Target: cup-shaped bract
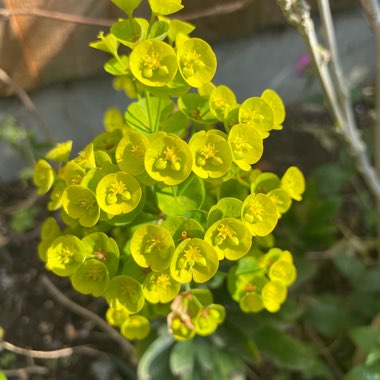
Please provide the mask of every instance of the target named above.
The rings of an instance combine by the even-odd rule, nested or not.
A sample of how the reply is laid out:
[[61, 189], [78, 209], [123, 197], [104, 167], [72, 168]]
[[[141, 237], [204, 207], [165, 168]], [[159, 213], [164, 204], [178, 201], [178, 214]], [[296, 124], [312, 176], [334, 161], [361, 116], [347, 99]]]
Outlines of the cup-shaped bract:
[[182, 139], [175, 135], [162, 132], [160, 132], [152, 137], [145, 154], [145, 168], [150, 177], [167, 185], [176, 185], [186, 180], [191, 172], [193, 161], [191, 152], [189, 146]]
[[251, 169], [251, 165], [259, 161], [263, 153], [263, 142], [262, 138], [260, 134], [253, 125], [247, 124], [235, 124], [231, 129], [228, 136], [228, 140], [231, 146], [234, 162], [243, 170], [248, 171]]
[[108, 154], [109, 156], [113, 156], [115, 152], [116, 148], [120, 141], [123, 135], [122, 131], [119, 129], [114, 129], [116, 130], [102, 132], [93, 139], [93, 143], [95, 159], [96, 162], [96, 156], [97, 152], [101, 151]]
[[121, 170], [126, 172], [135, 176], [140, 174], [145, 170], [144, 161], [145, 154], [149, 143], [148, 139], [143, 135], [128, 128], [124, 130], [124, 137], [120, 141], [117, 147], [115, 154], [116, 161], [118, 165]]
[[231, 197], [226, 197], [221, 199], [214, 205], [210, 209], [207, 218], [207, 223], [209, 227], [213, 224], [219, 220], [223, 218], [230, 218], [228, 217], [239, 218], [241, 215], [241, 211], [243, 203], [244, 202], [239, 199]]
[[286, 114], [285, 112], [285, 108], [281, 98], [280, 97], [275, 91], [270, 89], [266, 89], [261, 95], [261, 99], [263, 99], [271, 108], [273, 113], [274, 121], [273, 129], [279, 130], [282, 129], [282, 123], [284, 122]]
[[288, 168], [284, 174], [281, 179], [281, 188], [287, 191], [292, 199], [299, 201], [302, 200], [302, 195], [305, 190], [305, 180], [303, 174], [297, 166], [293, 166]]
[[103, 263], [98, 260], [94, 259], [88, 259], [81, 264], [75, 271], [71, 276], [71, 282], [73, 286], [79, 293], [86, 294], [90, 294], [96, 297], [101, 296], [106, 290], [109, 284], [110, 278], [109, 273], [107, 267]]
[[226, 120], [226, 116], [230, 108], [236, 104], [236, 97], [232, 90], [225, 86], [221, 85], [214, 88], [210, 95], [209, 101], [210, 109], [218, 121], [223, 122]]
[[215, 74], [217, 65], [217, 60], [214, 52], [209, 44], [203, 40], [198, 38], [186, 38], [179, 46], [177, 50], [178, 65], [181, 73], [186, 82], [193, 87], [198, 88], [202, 86], [202, 85], [211, 81]]
[[41, 159], [37, 161], [37, 162], [34, 168], [33, 181], [38, 190], [36, 192], [40, 195], [46, 194], [50, 190], [54, 183], [55, 177], [55, 173], [53, 169], [49, 163], [45, 159]]
[[146, 40], [137, 45], [133, 50], [130, 56], [130, 69], [135, 78], [145, 85], [153, 87], [161, 87], [167, 85], [176, 75], [178, 68], [175, 51], [170, 45], [162, 41], [156, 40]]
[[120, 255], [118, 246], [116, 242], [113, 238], [108, 237], [105, 233], [101, 232], [95, 232], [85, 236], [82, 240], [86, 250], [86, 259], [95, 259], [103, 263], [107, 268], [109, 272], [111, 277], [114, 276], [118, 268]]
[[[132, 49], [141, 41], [146, 38], [146, 34], [148, 27], [148, 23], [145, 19], [135, 18], [133, 19], [121, 20], [113, 24], [110, 30], [111, 32], [122, 44], [127, 46]], [[124, 69], [124, 75], [126, 72]]]
[[259, 312], [264, 309], [264, 306], [261, 294], [263, 289], [269, 281], [265, 276], [261, 274], [256, 274], [254, 273], [246, 275], [242, 274], [238, 276], [238, 280], [239, 294], [240, 294], [238, 302], [241, 310], [246, 313], [255, 313]]
[[133, 11], [140, 5], [141, 1], [142, 0], [111, 0], [112, 2], [126, 13], [128, 14], [132, 14]]
[[272, 190], [279, 188], [281, 184], [281, 181], [279, 177], [274, 173], [270, 172], [265, 172], [261, 173], [257, 173], [251, 180], [251, 193], [262, 193], [266, 194], [268, 193]]
[[198, 238], [194, 238], [192, 239], [188, 239], [179, 244], [174, 253], [172, 259], [170, 266], [170, 272], [172, 277], [177, 281], [181, 283], [188, 283], [193, 280], [198, 283], [204, 283], [214, 276], [219, 266], [219, 261], [217, 253], [211, 245], [203, 240]]
[[292, 200], [289, 194], [286, 190], [279, 188], [278, 189], [274, 189], [270, 191], [267, 195], [271, 198], [274, 203], [275, 204], [278, 211], [278, 216], [281, 217], [281, 215], [287, 212], [291, 206]]
[[252, 194], [247, 197], [243, 204], [242, 209], [242, 219], [246, 224], [250, 231], [253, 236], [265, 236], [272, 232], [276, 225], [278, 221], [277, 209], [273, 201], [267, 195], [259, 193], [260, 194]]
[[44, 222], [41, 229], [41, 240], [38, 246], [38, 255], [42, 261], [46, 262], [47, 256], [47, 251], [49, 247], [54, 240], [61, 235], [61, 230], [56, 220], [52, 217], [48, 217]]
[[293, 258], [290, 252], [286, 250], [284, 251], [278, 248], [271, 248], [266, 254], [264, 258], [264, 262], [267, 269], [268, 275], [271, 280], [275, 281], [279, 281], [288, 286], [292, 284], [295, 280], [297, 275], [296, 269], [293, 263]]
[[107, 213], [113, 215], [117, 215], [129, 213], [137, 207], [141, 199], [142, 191], [139, 182], [134, 177], [127, 173], [124, 172], [110, 173], [101, 179], [96, 188], [96, 197], [100, 208]]
[[287, 288], [282, 282], [278, 281], [273, 281], [271, 280], [264, 286], [261, 293], [263, 304], [266, 310], [273, 313], [278, 311], [280, 308], [282, 303], [286, 300], [287, 294]]
[[255, 129], [256, 128], [263, 138], [269, 137], [269, 131], [273, 129], [274, 121], [273, 111], [269, 105], [262, 99], [258, 97], [251, 97], [244, 101], [241, 106], [239, 110], [239, 122], [253, 125]]
[[229, 145], [225, 138], [211, 130], [209, 132], [201, 131], [194, 134], [190, 140], [189, 144], [193, 157], [193, 170], [195, 174], [202, 178], [219, 178], [225, 175], [231, 167], [232, 161], [232, 153]]
[[66, 182], [60, 179], [57, 179], [54, 184], [52, 190], [50, 194], [50, 199], [48, 203], [47, 207], [49, 211], [54, 211], [62, 207], [62, 200], [64, 191], [66, 187]]
[[126, 275], [120, 275], [111, 279], [109, 285], [105, 294], [104, 295], [110, 307], [116, 309], [125, 308], [128, 313], [133, 314], [139, 312], [143, 308], [145, 301], [141, 285], [138, 281], [131, 277]]
[[216, 304], [211, 304], [199, 310], [194, 322], [196, 334], [203, 336], [207, 336], [213, 334], [216, 330], [218, 326], [224, 321], [226, 312], [225, 313], [225, 309], [222, 305]]
[[150, 324], [149, 320], [145, 317], [141, 315], [133, 315], [128, 318], [122, 325], [120, 330], [122, 335], [126, 338], [130, 340], [141, 340], [147, 337], [151, 330]]
[[191, 120], [197, 124], [207, 125], [214, 124], [218, 121], [217, 120], [210, 110], [209, 102], [209, 98], [196, 93], [187, 93], [178, 98], [178, 106], [182, 113], [188, 117]]
[[174, 251], [175, 247], [172, 237], [166, 229], [160, 226], [152, 224], [146, 224], [137, 229], [132, 236], [130, 247], [131, 253], [133, 258], [138, 265], [144, 268], [150, 267], [153, 271], [163, 271], [169, 267], [171, 258]]
[[182, 9], [183, 9], [182, 0], [149, 0], [149, 4], [153, 13], [153, 14], [158, 15], [163, 15], [163, 16], [175, 13]]
[[178, 215], [178, 216], [171, 217], [165, 220], [161, 225], [163, 227], [168, 230], [172, 237], [175, 244], [179, 244], [180, 242], [189, 238], [203, 238], [204, 234], [204, 230], [202, 226], [199, 222], [194, 219], [183, 216]]
[[106, 315], [106, 319], [109, 324], [116, 327], [121, 327], [122, 324], [129, 318], [129, 314], [126, 308], [122, 307], [120, 307], [117, 309], [115, 309], [111, 307], [110, 306], [107, 310]]
[[65, 212], [73, 219], [77, 219], [80, 225], [84, 227], [91, 227], [95, 226], [99, 219], [100, 214], [100, 210], [97, 202], [95, 194], [89, 189], [80, 185], [71, 185], [66, 188], [62, 200], [62, 205]]
[[169, 20], [168, 18], [164, 18], [160, 17], [159, 20], [164, 19], [170, 22], [170, 24], [168, 32], [168, 38], [170, 42], [175, 42], [176, 40], [178, 35], [182, 35], [188, 36], [195, 28], [196, 27], [192, 24], [184, 21], [178, 20]]
[[62, 277], [69, 276], [82, 264], [85, 259], [85, 250], [83, 244], [80, 239], [73, 235], [68, 234], [68, 235], [61, 236], [55, 239], [47, 250], [47, 256], [46, 267], [57, 275]]
[[45, 158], [53, 161], [62, 162], [67, 162], [69, 159], [71, 152], [73, 140], [67, 141], [62, 143], [58, 143], [51, 149], [45, 154]]
[[193, 338], [195, 334], [195, 328], [190, 318], [187, 314], [181, 313], [176, 312], [178, 311], [174, 311], [169, 313], [167, 317], [167, 321], [168, 329], [175, 339], [179, 341], [189, 340]]
[[94, 146], [91, 142], [91, 144], [87, 145], [83, 150], [79, 152], [78, 157], [77, 157], [72, 161], [76, 163], [84, 169], [91, 169], [96, 167], [95, 157], [94, 150]]
[[250, 232], [243, 222], [235, 218], [223, 218], [212, 225], [206, 232], [204, 239], [214, 248], [218, 255], [219, 261], [225, 258], [229, 260], [237, 260], [247, 254], [251, 247], [252, 243], [252, 238]]
[[164, 272], [152, 272], [147, 275], [145, 280], [143, 284], [143, 292], [146, 300], [152, 304], [161, 303], [166, 303], [172, 301], [176, 297], [180, 290], [180, 284], [171, 277], [168, 270]]
[[86, 174], [86, 171], [80, 165], [73, 161], [69, 161], [63, 169], [63, 177], [67, 186], [72, 185], [80, 185], [82, 180]]

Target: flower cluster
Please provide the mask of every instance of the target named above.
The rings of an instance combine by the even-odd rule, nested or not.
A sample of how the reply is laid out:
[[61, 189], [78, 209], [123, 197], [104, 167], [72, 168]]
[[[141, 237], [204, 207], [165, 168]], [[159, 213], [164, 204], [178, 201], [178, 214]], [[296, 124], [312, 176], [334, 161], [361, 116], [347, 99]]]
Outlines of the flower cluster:
[[[143, 339], [151, 329], [150, 320], [166, 315], [168, 328], [176, 339], [189, 339], [196, 335], [211, 335], [225, 318], [224, 306], [216, 303], [207, 283], [218, 273], [227, 273], [229, 292], [243, 312], [277, 311], [286, 298], [288, 286], [294, 282], [296, 274], [291, 253], [274, 247], [273, 231], [282, 215], [289, 209], [293, 200], [300, 201], [305, 187], [303, 175], [297, 167], [291, 167], [280, 177], [253, 167], [263, 155], [263, 142], [273, 130], [281, 130], [286, 111], [280, 98], [272, 89], [239, 104], [232, 90], [222, 85], [216, 86], [211, 82], [216, 70], [216, 58], [210, 46], [204, 40], [188, 37], [194, 28], [191, 24], [164, 17], [182, 8], [180, 0], [163, 1], [149, 0], [152, 11], [151, 21], [131, 16], [141, 1], [112, 0], [129, 15], [112, 26], [109, 34], [102, 33], [91, 46], [112, 54], [104, 69], [115, 76], [115, 86], [136, 100], [129, 105], [124, 115], [117, 109], [109, 109], [104, 117], [105, 131], [97, 136], [76, 157], [71, 159], [72, 141], [57, 144], [35, 166], [34, 181], [40, 195], [51, 192], [47, 208], [56, 213], [57, 218], [49, 217], [43, 225], [39, 253], [47, 268], [59, 276], [69, 277], [73, 287], [80, 293], [105, 298], [109, 306], [106, 316], [109, 323], [119, 328], [128, 339]], [[131, 50], [129, 55], [119, 55], [120, 44]]]

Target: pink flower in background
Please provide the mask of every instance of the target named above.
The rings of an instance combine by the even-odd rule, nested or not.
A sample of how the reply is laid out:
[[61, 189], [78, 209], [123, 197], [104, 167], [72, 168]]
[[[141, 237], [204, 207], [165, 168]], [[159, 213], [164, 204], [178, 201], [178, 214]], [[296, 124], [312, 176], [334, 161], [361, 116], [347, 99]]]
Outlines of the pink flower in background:
[[307, 53], [303, 53], [299, 58], [296, 65], [295, 70], [295, 72], [297, 76], [301, 76], [304, 72], [305, 70], [311, 66], [312, 62], [312, 61], [309, 54]]

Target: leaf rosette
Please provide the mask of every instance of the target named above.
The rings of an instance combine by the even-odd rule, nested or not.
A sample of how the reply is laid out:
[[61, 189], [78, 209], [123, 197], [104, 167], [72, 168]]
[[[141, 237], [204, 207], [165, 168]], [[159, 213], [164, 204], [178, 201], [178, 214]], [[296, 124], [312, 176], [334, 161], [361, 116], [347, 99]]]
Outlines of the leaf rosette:
[[206, 232], [204, 239], [214, 248], [218, 255], [219, 261], [225, 258], [229, 260], [237, 260], [246, 255], [250, 249], [252, 244], [252, 238], [249, 231], [243, 222], [235, 218], [223, 218], [212, 225]]
[[130, 68], [132, 73], [139, 81], [145, 85], [153, 87], [161, 87], [167, 85], [176, 75], [178, 68], [176, 56], [174, 49], [165, 42], [157, 40], [146, 40], [137, 45], [133, 50], [130, 56]]
[[175, 135], [162, 132], [160, 132], [153, 136], [147, 149], [145, 157], [145, 168], [150, 177], [157, 181], [163, 182], [167, 185], [176, 185], [186, 180], [191, 172], [193, 160], [189, 146], [182, 139]]
[[243, 170], [247, 171], [251, 170], [251, 165], [259, 161], [263, 153], [263, 141], [260, 133], [256, 130], [254, 126], [249, 124], [235, 124], [231, 129], [228, 136], [228, 140], [230, 144], [232, 150], [234, 162]]
[[126, 214], [134, 210], [138, 205], [142, 196], [142, 190], [138, 181], [134, 177], [127, 173], [123, 172], [119, 172], [113, 173], [107, 175], [101, 179], [96, 188], [96, 198], [101, 209], [107, 213], [114, 215]]
[[217, 63], [216, 57], [210, 45], [202, 39], [196, 38], [187, 38], [180, 45], [177, 50], [177, 56], [179, 69], [183, 77], [188, 84], [193, 87], [198, 88], [204, 84], [210, 82], [214, 76], [216, 71]]
[[203, 131], [195, 133], [190, 140], [189, 145], [191, 151], [194, 158], [193, 163], [193, 170], [195, 174], [202, 178], [219, 178], [225, 175], [231, 167], [232, 161], [232, 154], [231, 149], [227, 141], [219, 133], [215, 133], [211, 130], [207, 132]]
[[265, 236], [272, 232], [276, 225], [278, 221], [277, 209], [274, 203], [271, 198], [264, 194], [258, 193], [260, 194], [252, 194], [247, 197], [243, 204], [242, 209], [242, 221], [246, 224], [252, 235], [257, 236]]
[[62, 277], [69, 276], [82, 264], [85, 259], [85, 251], [84, 246], [80, 239], [73, 235], [64, 235], [55, 239], [47, 250], [47, 258], [46, 267], [57, 275]]
[[107, 290], [104, 296], [110, 306], [115, 309], [125, 308], [128, 313], [132, 314], [136, 313], [140, 311], [144, 305], [145, 301], [141, 285], [138, 281], [131, 277], [126, 275], [120, 275], [111, 279]]
[[218, 269], [219, 263], [218, 255], [212, 246], [203, 240], [198, 238], [191, 239], [188, 239], [179, 244], [174, 253], [172, 259], [170, 266], [170, 272], [173, 279], [181, 283], [187, 283], [193, 280], [198, 283], [204, 283], [213, 277]]
[[72, 218], [78, 220], [80, 225], [84, 227], [91, 227], [95, 226], [99, 219], [100, 214], [100, 210], [97, 202], [95, 194], [89, 189], [80, 185], [71, 185], [66, 188], [62, 200], [62, 205], [65, 212]]
[[106, 290], [109, 284], [110, 279], [109, 272], [107, 268], [103, 263], [98, 260], [94, 259], [89, 259], [85, 261], [75, 270], [70, 279], [73, 286], [79, 293], [86, 294], [90, 294], [96, 297], [101, 296]]

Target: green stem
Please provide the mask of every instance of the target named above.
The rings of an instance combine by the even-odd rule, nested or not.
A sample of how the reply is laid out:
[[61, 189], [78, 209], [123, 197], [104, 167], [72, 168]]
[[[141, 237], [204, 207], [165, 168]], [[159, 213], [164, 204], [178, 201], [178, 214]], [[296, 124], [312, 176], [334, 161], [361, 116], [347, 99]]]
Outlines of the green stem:
[[145, 94], [147, 110], [148, 114], [149, 128], [151, 132], [154, 132], [154, 129], [152, 115], [151, 104], [151, 100], [149, 92], [146, 90], [145, 89]]
[[159, 97], [157, 111], [157, 113], [154, 126], [154, 132], [157, 132], [159, 128], [160, 120], [161, 109], [162, 99], [163, 98]]
[[148, 29], [147, 32], [147, 36], [149, 37], [150, 32], [155, 20], [156, 15], [153, 13], [152, 13], [149, 23]]

